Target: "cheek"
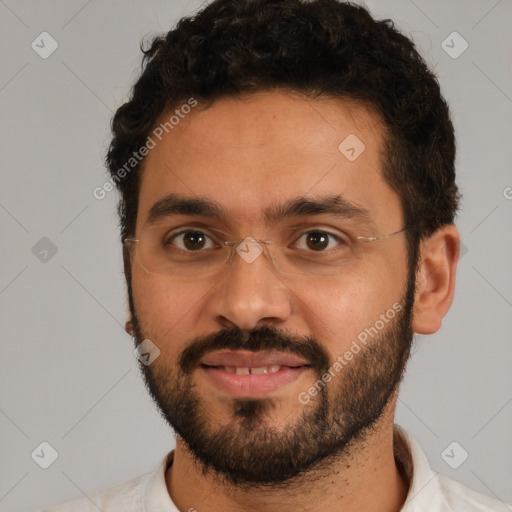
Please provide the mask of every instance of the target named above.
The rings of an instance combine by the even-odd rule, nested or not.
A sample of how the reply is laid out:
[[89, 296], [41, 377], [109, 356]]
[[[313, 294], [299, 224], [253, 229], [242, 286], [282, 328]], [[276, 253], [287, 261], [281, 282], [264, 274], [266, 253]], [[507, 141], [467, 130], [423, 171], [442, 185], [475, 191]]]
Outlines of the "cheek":
[[299, 308], [298, 315], [305, 319], [306, 329], [321, 341], [333, 359], [348, 350], [354, 340], [366, 329], [374, 326], [388, 310], [401, 301], [404, 290], [406, 273], [404, 268], [399, 270], [380, 265], [367, 265], [364, 272], [355, 273], [343, 278], [324, 283], [320, 286], [316, 287], [304, 283], [295, 286], [293, 290], [301, 300], [297, 302]]
[[168, 347], [175, 346], [174, 340], [189, 340], [194, 332], [192, 324], [195, 310], [199, 307], [205, 294], [204, 287], [200, 287], [189, 284], [174, 282], [163, 276], [156, 276], [150, 275], [141, 270], [134, 269], [132, 280], [133, 297], [136, 312], [143, 334], [150, 339], [162, 349], [169, 350]]
[[371, 302], [376, 296], [361, 284], [356, 286], [352, 282], [350, 286], [337, 283], [323, 288], [316, 298], [312, 295], [305, 296], [302, 313], [308, 319], [307, 322], [311, 331], [330, 353], [330, 357], [334, 359], [349, 347], [353, 338], [361, 331], [373, 315], [373, 310], [378, 308]]

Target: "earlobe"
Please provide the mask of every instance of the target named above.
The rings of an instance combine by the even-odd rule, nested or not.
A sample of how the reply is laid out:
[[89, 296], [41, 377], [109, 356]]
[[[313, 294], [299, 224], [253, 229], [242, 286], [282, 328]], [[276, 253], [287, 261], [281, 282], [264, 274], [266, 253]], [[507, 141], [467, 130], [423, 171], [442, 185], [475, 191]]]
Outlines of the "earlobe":
[[451, 224], [441, 227], [429, 237], [421, 241], [420, 254], [416, 276], [416, 288], [413, 319], [413, 331], [419, 334], [432, 334], [439, 330], [443, 318], [448, 311], [452, 303], [454, 295], [456, 270], [459, 256], [460, 236], [455, 225]]
[[126, 321], [125, 326], [125, 331], [129, 334], [133, 336], [134, 334], [133, 324], [130, 315], [130, 318]]

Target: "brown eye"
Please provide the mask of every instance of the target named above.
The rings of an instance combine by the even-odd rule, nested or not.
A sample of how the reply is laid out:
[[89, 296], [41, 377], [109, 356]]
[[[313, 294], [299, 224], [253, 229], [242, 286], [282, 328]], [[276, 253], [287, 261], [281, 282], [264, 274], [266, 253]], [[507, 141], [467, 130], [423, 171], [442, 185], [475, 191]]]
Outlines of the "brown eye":
[[342, 238], [326, 231], [318, 230], [313, 230], [304, 233], [298, 238], [294, 245], [295, 248], [310, 252], [315, 252], [320, 253], [340, 246], [347, 245]]
[[190, 230], [186, 231], [183, 231], [172, 236], [166, 243], [166, 245], [172, 244], [181, 249], [187, 251], [199, 251], [203, 249], [210, 249], [214, 247], [213, 242], [210, 237], [203, 232], [194, 230]]
[[312, 232], [307, 234], [306, 241], [307, 247], [315, 251], [321, 251], [328, 247], [329, 243], [329, 237], [325, 234], [321, 232]]
[[187, 249], [192, 250], [202, 249], [205, 245], [206, 239], [203, 233], [198, 231], [193, 231], [195, 232], [190, 232], [185, 234], [183, 238], [184, 245]]

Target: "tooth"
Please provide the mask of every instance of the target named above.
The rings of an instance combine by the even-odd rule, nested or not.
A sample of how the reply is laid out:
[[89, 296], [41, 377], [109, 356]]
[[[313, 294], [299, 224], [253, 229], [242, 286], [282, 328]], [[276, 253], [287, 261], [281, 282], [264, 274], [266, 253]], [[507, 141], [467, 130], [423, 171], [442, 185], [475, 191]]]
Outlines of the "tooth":
[[236, 370], [236, 374], [242, 374], [246, 375], [250, 374], [250, 369], [247, 367], [237, 367]]
[[236, 367], [225, 366], [224, 369], [226, 371], [230, 373], [236, 373]]
[[280, 365], [269, 365], [268, 368], [268, 373], [275, 373], [279, 371], [280, 369]]
[[268, 369], [265, 365], [264, 367], [251, 368], [251, 374], [266, 374], [268, 373]]

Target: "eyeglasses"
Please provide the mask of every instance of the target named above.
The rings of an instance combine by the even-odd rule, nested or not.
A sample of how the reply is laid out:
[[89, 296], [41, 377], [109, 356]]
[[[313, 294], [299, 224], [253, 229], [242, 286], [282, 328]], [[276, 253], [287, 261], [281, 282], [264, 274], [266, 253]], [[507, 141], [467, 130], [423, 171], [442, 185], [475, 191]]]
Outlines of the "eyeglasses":
[[229, 240], [229, 235], [224, 230], [191, 226], [183, 226], [172, 229], [168, 226], [158, 225], [142, 230], [139, 238], [125, 238], [124, 243], [130, 252], [131, 260], [139, 265], [148, 273], [165, 275], [175, 280], [198, 280], [220, 275], [234, 263], [237, 256], [245, 264], [253, 264], [263, 254], [279, 273], [294, 276], [332, 276], [349, 271], [364, 254], [369, 246], [376, 242], [393, 237], [406, 231], [407, 227], [389, 234], [365, 236], [354, 236], [350, 229], [316, 227], [308, 226], [298, 226], [270, 231], [263, 239], [256, 239], [251, 236], [236, 240]]

